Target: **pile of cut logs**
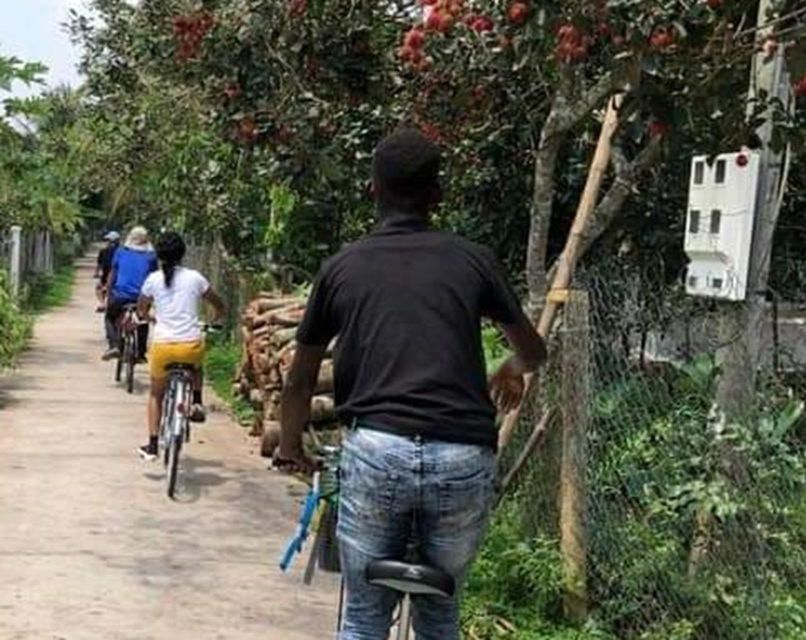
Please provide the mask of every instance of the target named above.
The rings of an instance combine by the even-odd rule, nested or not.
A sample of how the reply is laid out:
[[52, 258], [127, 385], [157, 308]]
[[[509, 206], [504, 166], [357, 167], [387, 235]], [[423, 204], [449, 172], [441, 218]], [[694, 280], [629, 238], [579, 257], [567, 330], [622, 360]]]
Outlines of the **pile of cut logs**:
[[[261, 451], [264, 456], [271, 457], [279, 443], [280, 423], [280, 401], [283, 387], [288, 375], [296, 347], [295, 335], [305, 310], [306, 299], [271, 292], [261, 292], [247, 307], [242, 318], [242, 333], [243, 353], [233, 392], [250, 402], [256, 413], [251, 435], [262, 437]], [[333, 396], [333, 362], [329, 354], [322, 365], [316, 390], [311, 409], [311, 429], [327, 429], [337, 427]]]

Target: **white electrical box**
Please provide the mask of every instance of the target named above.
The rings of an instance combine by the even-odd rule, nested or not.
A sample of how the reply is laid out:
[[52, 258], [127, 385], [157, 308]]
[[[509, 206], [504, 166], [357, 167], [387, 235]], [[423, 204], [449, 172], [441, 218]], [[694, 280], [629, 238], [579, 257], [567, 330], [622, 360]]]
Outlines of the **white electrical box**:
[[686, 290], [688, 294], [736, 301], [745, 300], [753, 233], [760, 168], [760, 154], [750, 151], [720, 155], [710, 161], [707, 156], [697, 156], [692, 159], [689, 202], [686, 222], [685, 251], [689, 259], [686, 278]]

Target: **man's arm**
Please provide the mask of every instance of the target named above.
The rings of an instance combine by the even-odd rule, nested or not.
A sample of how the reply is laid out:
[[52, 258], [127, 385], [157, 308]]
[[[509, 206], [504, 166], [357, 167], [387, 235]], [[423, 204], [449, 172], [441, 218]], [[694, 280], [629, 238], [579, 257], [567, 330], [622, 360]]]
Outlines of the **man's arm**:
[[326, 347], [298, 344], [290, 370], [282, 392], [281, 405], [281, 432], [280, 453], [281, 463], [289, 463], [293, 466], [306, 471], [312, 470], [316, 465], [305, 455], [303, 447], [303, 433], [310, 419], [311, 402], [317, 382], [320, 366], [326, 351]]
[[498, 324], [515, 353], [504, 362], [490, 380], [490, 388], [493, 399], [500, 411], [505, 413], [517, 408], [522, 399], [525, 387], [524, 376], [537, 370], [547, 360], [547, 349], [544, 341], [523, 313], [515, 324]]
[[117, 269], [113, 266], [110, 270], [109, 274], [106, 281], [106, 304], [109, 305], [111, 300], [112, 290], [116, 282], [117, 274]]
[[144, 321], [148, 319], [150, 310], [153, 303], [153, 299], [146, 295], [141, 294], [138, 299], [137, 306], [137, 315], [140, 320]]
[[96, 266], [94, 274], [94, 278], [99, 278], [102, 272], [102, 266], [105, 259], [105, 255], [106, 249], [101, 249], [97, 257]]
[[226, 307], [223, 301], [217, 293], [209, 286], [202, 297], [214, 310], [213, 322], [217, 321], [224, 317], [226, 313]]

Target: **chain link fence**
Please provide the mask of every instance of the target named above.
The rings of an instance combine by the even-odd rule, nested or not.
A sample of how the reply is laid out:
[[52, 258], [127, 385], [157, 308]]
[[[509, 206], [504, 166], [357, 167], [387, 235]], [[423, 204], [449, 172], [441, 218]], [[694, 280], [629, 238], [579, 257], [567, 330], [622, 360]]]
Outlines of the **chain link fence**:
[[[562, 322], [551, 341], [552, 362], [543, 378], [541, 395], [525, 423], [535, 424], [546, 409], [552, 415], [542, 444], [518, 480], [515, 501], [528, 537], [556, 545], [563, 578], [558, 587], [556, 609], [542, 612], [548, 617], [595, 620], [610, 637], [646, 640], [793, 640], [806, 637], [806, 430], [803, 418], [803, 374], [806, 370], [806, 311], [798, 301], [770, 301], [763, 335], [759, 391], [744, 419], [725, 423], [714, 405], [719, 372], [715, 352], [737, 337], [721, 335], [720, 302], [686, 296], [679, 285], [669, 286], [650, 272], [637, 273], [608, 266], [579, 274], [573, 308], [567, 304]], [[506, 471], [530, 435], [523, 424], [502, 462]]]

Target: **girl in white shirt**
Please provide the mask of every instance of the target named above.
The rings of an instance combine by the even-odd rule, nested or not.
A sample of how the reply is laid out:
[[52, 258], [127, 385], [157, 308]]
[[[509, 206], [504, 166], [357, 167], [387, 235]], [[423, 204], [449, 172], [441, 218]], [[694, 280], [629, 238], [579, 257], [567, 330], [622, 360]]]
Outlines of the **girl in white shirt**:
[[205, 417], [201, 399], [202, 376], [201, 371], [204, 355], [204, 340], [199, 318], [201, 302], [205, 301], [211, 305], [217, 318], [224, 314], [224, 305], [220, 298], [212, 289], [207, 279], [198, 272], [181, 266], [186, 250], [186, 246], [181, 236], [174, 232], [167, 232], [160, 238], [156, 248], [161, 270], [152, 273], [143, 285], [138, 303], [138, 315], [142, 318], [147, 318], [152, 307], [156, 320], [149, 356], [151, 383], [148, 404], [149, 442], [138, 450], [143, 459], [153, 459], [157, 458], [159, 428], [168, 373], [167, 368], [169, 364], [188, 364], [196, 367], [196, 378], [190, 419], [199, 422], [204, 421]]

